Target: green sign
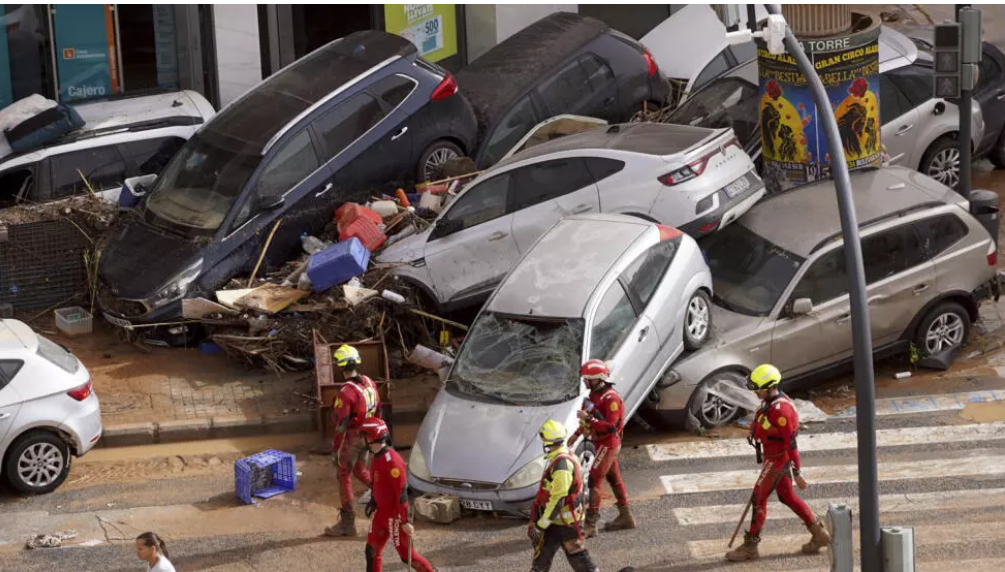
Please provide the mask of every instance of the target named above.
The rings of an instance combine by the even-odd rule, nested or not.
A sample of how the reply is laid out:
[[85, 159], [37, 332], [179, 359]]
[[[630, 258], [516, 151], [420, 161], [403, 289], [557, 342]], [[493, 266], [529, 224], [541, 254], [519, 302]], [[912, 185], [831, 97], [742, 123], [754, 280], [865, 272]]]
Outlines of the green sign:
[[385, 4], [385, 31], [399, 35], [413, 43], [422, 57], [429, 61], [436, 62], [457, 54], [456, 13], [455, 4], [419, 4], [393, 5]]

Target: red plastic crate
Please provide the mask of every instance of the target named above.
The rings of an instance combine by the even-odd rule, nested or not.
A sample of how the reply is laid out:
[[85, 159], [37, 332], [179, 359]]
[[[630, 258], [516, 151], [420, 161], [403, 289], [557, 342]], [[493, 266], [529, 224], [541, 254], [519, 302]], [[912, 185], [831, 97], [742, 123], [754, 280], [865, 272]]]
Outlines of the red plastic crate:
[[345, 241], [352, 237], [357, 238], [367, 250], [372, 251], [380, 247], [386, 240], [386, 236], [371, 219], [364, 216], [360, 216], [347, 225], [340, 233], [340, 241]]
[[339, 233], [342, 233], [346, 227], [358, 219], [362, 217], [372, 221], [375, 225], [383, 223], [380, 215], [371, 209], [356, 203], [345, 203], [336, 210], [335, 219]]

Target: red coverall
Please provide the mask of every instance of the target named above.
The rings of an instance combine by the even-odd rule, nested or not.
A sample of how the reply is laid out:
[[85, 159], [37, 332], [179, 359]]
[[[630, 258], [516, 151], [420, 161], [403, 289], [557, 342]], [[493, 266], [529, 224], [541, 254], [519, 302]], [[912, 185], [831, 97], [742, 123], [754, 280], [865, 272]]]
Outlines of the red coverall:
[[377, 511], [373, 514], [367, 539], [367, 572], [382, 572], [382, 551], [388, 539], [392, 539], [395, 548], [402, 561], [407, 563], [410, 549], [413, 568], [419, 572], [433, 572], [433, 568], [428, 561], [411, 548], [410, 537], [400, 526], [408, 523], [408, 508], [405, 463], [399, 454], [388, 445], [374, 457], [370, 469], [373, 477], [372, 488], [372, 496]]
[[380, 401], [376, 384], [366, 376], [360, 375], [347, 380], [340, 390], [336, 399], [334, 408], [335, 430], [333, 449], [337, 455], [341, 502], [342, 510], [353, 511], [353, 493], [351, 481], [352, 473], [369, 488], [371, 484], [371, 477], [366, 467], [365, 458], [368, 449], [358, 430], [364, 420], [370, 417], [379, 417]]
[[[591, 391], [589, 401], [592, 405], [592, 414], [585, 422], [585, 431], [582, 423], [569, 441], [573, 444], [580, 434], [585, 433], [594, 443], [596, 456], [589, 475], [589, 486], [590, 490], [589, 505], [590, 510], [599, 510], [601, 503], [601, 495], [602, 481], [606, 478], [614, 493], [618, 506], [629, 506], [627, 491], [621, 476], [618, 460], [624, 423], [624, 405], [621, 397], [610, 384], [606, 384], [598, 391]], [[589, 405], [584, 402], [583, 411], [589, 412]]]
[[751, 436], [763, 446], [763, 468], [753, 490], [753, 511], [751, 527], [749, 533], [753, 536], [758, 536], [765, 522], [767, 503], [777, 480], [777, 492], [779, 500], [795, 512], [808, 527], [818, 521], [812, 511], [801, 498], [796, 495], [790, 471], [790, 467], [800, 470], [800, 460], [796, 442], [799, 425], [799, 418], [794, 406], [787, 396], [781, 393], [766, 399], [756, 414], [751, 429]]

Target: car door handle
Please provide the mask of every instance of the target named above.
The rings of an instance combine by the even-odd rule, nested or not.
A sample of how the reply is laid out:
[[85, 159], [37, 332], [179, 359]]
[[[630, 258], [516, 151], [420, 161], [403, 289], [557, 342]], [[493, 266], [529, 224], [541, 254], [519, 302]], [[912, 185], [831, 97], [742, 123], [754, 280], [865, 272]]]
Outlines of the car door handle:
[[904, 125], [899, 128], [896, 132], [895, 134], [896, 136], [900, 136], [905, 134], [912, 130], [914, 126], [913, 124], [908, 124], [910, 125]]
[[398, 133], [391, 137], [391, 141], [395, 141], [407, 133], [409, 127], [405, 126]]
[[0, 415], [0, 420], [3, 420], [8, 418], [11, 417], [11, 413], [3, 413], [1, 414]]
[[573, 214], [580, 214], [589, 211], [593, 208], [591, 204], [583, 204], [574, 208], [572, 211]]
[[913, 289], [913, 293], [916, 295], [919, 295], [926, 291], [930, 288], [930, 284], [920, 284]]
[[648, 336], [649, 327], [647, 326], [640, 330], [638, 341], [641, 342]]
[[501, 231], [498, 231], [489, 236], [488, 241], [497, 241], [502, 239], [508, 236], [508, 233], [505, 233]]
[[329, 182], [325, 186], [322, 190], [316, 193], [315, 194], [316, 199], [317, 198], [322, 196], [329, 192], [333, 187], [333, 183]]
[[843, 324], [849, 322], [851, 318], [850, 312], [842, 315], [835, 319], [835, 323], [839, 324]]

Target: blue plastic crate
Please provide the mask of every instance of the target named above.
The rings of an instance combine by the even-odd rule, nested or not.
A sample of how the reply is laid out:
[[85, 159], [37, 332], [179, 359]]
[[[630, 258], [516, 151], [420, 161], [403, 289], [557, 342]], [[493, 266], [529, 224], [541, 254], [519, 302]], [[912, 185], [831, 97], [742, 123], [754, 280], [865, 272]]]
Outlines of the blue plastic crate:
[[370, 253], [357, 238], [353, 237], [347, 240], [342, 241], [324, 250], [311, 255], [306, 272], [315, 292], [322, 292], [362, 274], [366, 271], [370, 257]]
[[[294, 455], [276, 450], [267, 450], [260, 453], [235, 461], [235, 494], [246, 504], [255, 504], [253, 497], [266, 498], [294, 490], [296, 486], [296, 461]], [[266, 483], [260, 482], [263, 470], [268, 477]]]

